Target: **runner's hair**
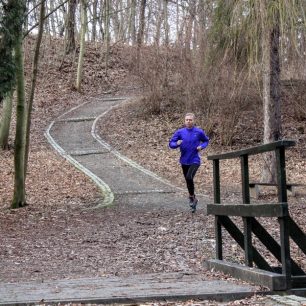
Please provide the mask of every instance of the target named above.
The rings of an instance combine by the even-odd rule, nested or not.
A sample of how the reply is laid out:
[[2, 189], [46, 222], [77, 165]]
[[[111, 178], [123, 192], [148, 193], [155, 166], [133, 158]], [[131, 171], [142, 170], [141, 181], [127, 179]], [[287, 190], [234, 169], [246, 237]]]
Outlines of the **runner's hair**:
[[193, 113], [186, 113], [185, 118], [188, 116], [192, 116], [194, 120], [195, 118], [195, 114]]

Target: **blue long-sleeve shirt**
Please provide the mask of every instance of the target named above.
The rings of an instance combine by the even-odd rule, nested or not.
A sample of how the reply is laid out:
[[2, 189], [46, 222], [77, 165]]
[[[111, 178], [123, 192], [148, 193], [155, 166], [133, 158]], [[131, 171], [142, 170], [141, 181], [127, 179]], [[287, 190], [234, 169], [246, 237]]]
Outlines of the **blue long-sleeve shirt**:
[[[203, 130], [194, 126], [195, 127], [189, 128], [185, 127], [177, 130], [173, 135], [169, 142], [169, 148], [174, 149], [180, 147], [181, 156], [180, 159], [180, 163], [183, 165], [200, 164], [201, 162], [198, 150], [197, 149], [198, 146], [201, 146], [202, 149], [206, 148], [209, 142], [209, 138], [208, 138]], [[179, 146], [177, 143], [178, 140], [182, 140], [182, 142]]]

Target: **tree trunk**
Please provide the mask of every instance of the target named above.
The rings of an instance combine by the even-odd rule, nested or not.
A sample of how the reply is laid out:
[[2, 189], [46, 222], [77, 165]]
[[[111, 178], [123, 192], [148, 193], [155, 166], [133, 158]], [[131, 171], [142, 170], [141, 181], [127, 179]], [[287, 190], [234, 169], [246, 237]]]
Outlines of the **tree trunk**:
[[129, 23], [129, 31], [128, 29], [129, 40], [131, 39], [133, 47], [136, 43], [136, 28], [135, 24], [136, 10], [136, 0], [131, 0], [130, 8]]
[[156, 46], [159, 47], [160, 44], [161, 28], [163, 17], [161, 11], [162, 13], [162, 5], [161, 1], [165, 1], [163, 0], [158, 0], [158, 14], [156, 24], [156, 29], [154, 41]]
[[[15, 49], [16, 74], [17, 94], [16, 126], [15, 144], [14, 161], [15, 170], [14, 179], [14, 192], [13, 199], [11, 207], [16, 208], [22, 207], [26, 205], [25, 190], [25, 179], [24, 175], [25, 163], [24, 156], [25, 158], [25, 113], [26, 115], [25, 106], [25, 87], [24, 72], [22, 30], [22, 22], [19, 25], [19, 34], [17, 38], [17, 43]], [[23, 14], [23, 10], [19, 9], [19, 14]]]
[[[262, 61], [263, 71], [263, 98], [264, 120], [264, 143], [274, 142], [281, 138], [281, 127], [280, 104], [280, 72], [279, 43], [280, 33], [278, 24], [276, 23], [272, 29], [267, 28], [263, 31], [262, 46], [263, 57]], [[274, 153], [267, 153], [264, 157], [265, 162], [262, 173], [262, 182], [277, 183], [276, 170], [276, 162]]]
[[14, 60], [13, 52], [16, 41], [16, 36], [15, 17], [12, 11], [15, 6], [15, 0], [9, 0], [5, 6], [0, 8], [2, 9], [1, 14], [0, 39], [0, 101], [0, 105], [3, 100], [10, 92], [14, 88], [16, 79], [15, 58]]
[[140, 14], [139, 19], [139, 28], [138, 32], [137, 41], [138, 47], [142, 47], [141, 46], [143, 42], [144, 35], [145, 23], [145, 16], [146, 0], [141, 0]]
[[138, 67], [139, 69], [140, 59], [140, 52], [143, 41], [144, 36], [145, 22], [145, 14], [146, 4], [146, 0], [141, 0], [140, 12], [139, 21], [139, 26], [137, 38], [137, 59], [136, 59]]
[[33, 62], [32, 73], [30, 93], [27, 109], [26, 128], [25, 151], [25, 177], [26, 179], [28, 160], [30, 141], [30, 135], [31, 119], [33, 103], [36, 84], [37, 75], [38, 69], [39, 54], [40, 50], [41, 42], [43, 34], [43, 30], [45, 14], [45, 2], [43, 1], [41, 2], [40, 11], [40, 15], [39, 26], [34, 56]]
[[75, 36], [75, 15], [77, 3], [77, 0], [69, 0], [68, 5], [67, 27], [66, 29], [67, 33], [65, 53], [68, 54], [69, 54], [74, 51], [76, 47]]
[[97, 22], [97, 12], [98, 0], [94, 0], [93, 5], [93, 13], [92, 30], [92, 41], [95, 42], [97, 38], [96, 35], [97, 37], [97, 32], [96, 28]]
[[118, 1], [111, 1], [113, 2], [112, 5], [113, 10], [111, 15], [112, 23], [112, 27], [114, 35], [114, 41], [119, 41], [120, 39], [120, 26], [119, 13]]
[[3, 114], [2, 119], [0, 123], [0, 151], [1, 149], [5, 150], [8, 149], [8, 142], [10, 126], [12, 113], [12, 108], [13, 102], [12, 104], [13, 96], [13, 90], [9, 93], [8, 93], [4, 99], [3, 110]]
[[207, 24], [206, 9], [204, 0], [200, 0], [198, 8], [199, 14], [199, 32], [198, 37], [199, 35], [199, 42], [198, 40], [199, 47], [200, 59], [204, 64], [204, 52], [206, 44], [207, 34]]
[[80, 48], [79, 55], [77, 72], [76, 87], [77, 91], [81, 92], [81, 85], [83, 70], [83, 65], [85, 49], [85, 37], [87, 25], [87, 15], [86, 11], [87, 5], [87, 0], [81, 0], [81, 8], [80, 6], [81, 12], [81, 24], [80, 43]]
[[194, 3], [190, 3], [188, 20], [187, 22], [185, 40], [185, 54], [187, 58], [190, 58], [191, 56], [191, 49], [192, 35], [194, 20], [195, 18], [196, 8]]
[[99, 4], [100, 2], [99, 17], [98, 21], [99, 27], [99, 32], [101, 35], [101, 40], [104, 41], [105, 35], [104, 26], [103, 24], [104, 20], [103, 20], [105, 16], [104, 15], [104, 0], [100, 0]]
[[165, 44], [168, 48], [169, 42], [169, 30], [168, 13], [168, 0], [164, 0], [164, 6], [163, 10], [164, 20], [165, 39]]
[[[57, 35], [57, 31], [56, 29], [58, 25], [57, 15], [57, 11], [54, 12], [54, 13], [50, 15], [48, 19], [50, 23], [50, 28], [52, 31], [52, 36], [56, 37]], [[49, 9], [50, 13], [52, 11], [54, 11], [54, 1], [50, 1], [50, 5]]]
[[109, 55], [110, 37], [110, 32], [109, 28], [110, 22], [110, 0], [105, 0], [105, 11], [104, 34], [104, 41], [105, 59], [105, 65], [106, 75], [108, 71], [108, 61]]
[[63, 17], [64, 18], [60, 19], [59, 24], [59, 37], [63, 37], [65, 32], [66, 27], [67, 13], [65, 5], [64, 4], [61, 8], [63, 16]]

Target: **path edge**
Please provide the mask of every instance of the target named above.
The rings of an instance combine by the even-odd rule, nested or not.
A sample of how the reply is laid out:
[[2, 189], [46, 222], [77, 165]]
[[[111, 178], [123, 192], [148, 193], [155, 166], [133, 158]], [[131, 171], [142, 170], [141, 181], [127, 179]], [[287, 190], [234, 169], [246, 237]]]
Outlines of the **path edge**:
[[[95, 209], [103, 207], [110, 206], [114, 203], [114, 194], [111, 189], [106, 183], [93, 173], [81, 164], [70, 155], [66, 153], [62, 147], [57, 143], [51, 135], [50, 132], [51, 129], [55, 123], [54, 119], [48, 127], [44, 134], [50, 145], [64, 158], [68, 161], [76, 168], [85, 174], [97, 185], [101, 192], [103, 197], [103, 202], [89, 209]], [[91, 101], [87, 101], [75, 107], [74, 107], [58, 117], [58, 119], [70, 112], [90, 102]]]

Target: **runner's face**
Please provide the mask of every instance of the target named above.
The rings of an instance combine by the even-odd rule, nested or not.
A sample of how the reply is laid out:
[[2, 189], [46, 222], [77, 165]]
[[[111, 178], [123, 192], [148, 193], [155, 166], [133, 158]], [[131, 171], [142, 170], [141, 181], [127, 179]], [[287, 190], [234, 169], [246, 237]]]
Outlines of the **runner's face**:
[[194, 118], [193, 116], [189, 116], [189, 115], [185, 117], [185, 125], [188, 129], [189, 128], [193, 127], [194, 123]]

